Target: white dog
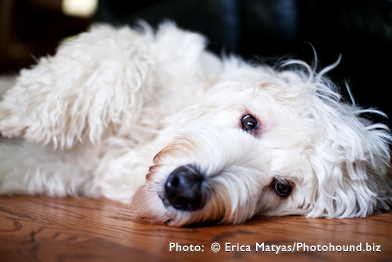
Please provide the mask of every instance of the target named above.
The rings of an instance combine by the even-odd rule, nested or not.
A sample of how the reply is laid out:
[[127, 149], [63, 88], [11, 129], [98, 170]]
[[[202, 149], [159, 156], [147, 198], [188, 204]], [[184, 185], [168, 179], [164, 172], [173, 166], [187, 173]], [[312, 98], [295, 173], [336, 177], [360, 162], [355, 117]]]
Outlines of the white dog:
[[3, 137], [0, 144], [0, 194], [43, 194], [51, 196], [102, 196], [131, 204], [141, 217], [178, 226], [204, 222], [240, 223], [258, 214], [269, 215], [303, 215], [313, 217], [361, 217], [383, 210], [389, 210], [392, 203], [392, 183], [388, 175], [390, 157], [388, 144], [391, 140], [388, 128], [380, 124], [373, 124], [359, 116], [364, 113], [376, 111], [342, 103], [334, 85], [323, 76], [333, 65], [316, 74], [312, 68], [300, 61], [287, 62], [279, 71], [263, 65], [253, 66], [235, 57], [219, 58], [204, 50], [206, 40], [200, 35], [180, 30], [170, 23], [165, 23], [154, 33], [148, 26], [135, 30], [126, 27], [118, 29], [103, 25], [93, 27], [90, 31], [61, 46], [54, 57], [41, 58], [37, 66], [21, 72], [14, 86], [6, 92], [0, 105], [0, 130]]

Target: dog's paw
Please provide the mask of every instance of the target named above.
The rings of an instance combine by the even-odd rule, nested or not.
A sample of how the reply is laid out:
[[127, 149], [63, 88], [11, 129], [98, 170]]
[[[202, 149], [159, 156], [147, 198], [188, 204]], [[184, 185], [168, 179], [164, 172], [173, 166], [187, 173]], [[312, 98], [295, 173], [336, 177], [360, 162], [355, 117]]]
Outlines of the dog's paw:
[[87, 102], [82, 99], [83, 95], [83, 89], [71, 89], [72, 83], [67, 85], [65, 80], [66, 76], [57, 75], [57, 71], [49, 71], [49, 65], [54, 66], [52, 62], [50, 65], [44, 57], [40, 64], [32, 69], [21, 71], [21, 75], [17, 79], [16, 84], [3, 95], [3, 99], [0, 103], [0, 132], [2, 136], [10, 138], [15, 137], [21, 137], [30, 142], [36, 142], [46, 144], [52, 141], [55, 146], [63, 148], [69, 148], [73, 146], [77, 140], [81, 141], [81, 137], [86, 131], [86, 122], [89, 114], [89, 110], [83, 110], [86, 106]]
[[[45, 144], [52, 142], [55, 147], [70, 148], [78, 141], [90, 140], [92, 142], [98, 141], [104, 131], [105, 123], [100, 114], [102, 110], [106, 109], [103, 102], [94, 107], [96, 98], [83, 88], [69, 88], [61, 85], [61, 77], [57, 77], [50, 73], [47, 84], [25, 76], [35, 70], [24, 71], [14, 87], [7, 91], [0, 103], [0, 133], [6, 138], [21, 137], [30, 142], [35, 142]], [[71, 87], [76, 85], [72, 82]]]
[[54, 125], [53, 121], [50, 121], [48, 117], [49, 115], [46, 107], [51, 105], [49, 104], [45, 104], [46, 96], [39, 91], [17, 85], [7, 91], [0, 103], [0, 132], [2, 136], [10, 138], [15, 137], [24, 137], [26, 140], [34, 142], [40, 142], [47, 143], [52, 140], [54, 132]]
[[26, 121], [24, 121], [23, 117], [18, 110], [16, 106], [18, 102], [10, 96], [5, 96], [3, 100], [0, 103], [0, 133], [5, 137], [11, 138], [14, 137], [22, 136], [25, 132], [27, 125]]

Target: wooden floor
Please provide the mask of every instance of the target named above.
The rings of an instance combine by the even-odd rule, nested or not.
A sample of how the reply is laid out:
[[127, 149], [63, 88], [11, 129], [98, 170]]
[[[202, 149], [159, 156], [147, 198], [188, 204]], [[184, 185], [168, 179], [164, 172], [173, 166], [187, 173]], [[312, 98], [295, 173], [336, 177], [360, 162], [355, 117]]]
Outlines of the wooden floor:
[[[245, 261], [249, 260], [266, 261], [386, 261], [392, 261], [392, 213], [376, 215], [366, 219], [311, 219], [299, 217], [269, 218], [258, 217], [242, 225], [230, 226], [211, 226], [188, 228], [174, 228], [161, 225], [152, 225], [137, 220], [126, 205], [103, 199], [86, 199], [31, 197], [8, 197], [0, 196], [0, 261], [108, 261], [112, 262], [125, 261]], [[219, 243], [221, 251], [214, 253], [211, 249], [212, 243]], [[309, 252], [304, 252], [300, 245], [309, 247]], [[271, 245], [281, 246], [278, 255], [275, 247]], [[230, 252], [225, 251], [227, 245], [230, 245]], [[294, 252], [287, 252], [294, 246]], [[344, 252], [347, 247], [352, 251]], [[174, 246], [170, 253], [170, 245]], [[286, 252], [281, 251], [286, 247]], [[334, 252], [329, 248], [334, 248]]]

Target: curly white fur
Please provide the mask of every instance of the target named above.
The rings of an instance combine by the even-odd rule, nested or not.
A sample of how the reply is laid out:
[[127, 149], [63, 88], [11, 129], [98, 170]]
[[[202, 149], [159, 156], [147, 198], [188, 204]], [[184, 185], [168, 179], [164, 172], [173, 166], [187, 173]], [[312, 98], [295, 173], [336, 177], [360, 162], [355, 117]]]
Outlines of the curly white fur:
[[[271, 215], [297, 214], [315, 217], [361, 217], [390, 208], [392, 201], [392, 183], [388, 175], [390, 157], [388, 144], [391, 140], [388, 128], [381, 124], [374, 124], [360, 117], [364, 112], [377, 113], [377, 111], [343, 103], [333, 83], [323, 76], [331, 67], [317, 74], [306, 64], [300, 61], [290, 61], [279, 70], [263, 65], [253, 66], [236, 57], [219, 58], [204, 50], [205, 39], [197, 34], [180, 30], [170, 23], [164, 23], [155, 33], [146, 25], [136, 30], [126, 27], [117, 29], [104, 25], [95, 26], [88, 32], [61, 46], [54, 57], [41, 58], [37, 66], [22, 71], [15, 84], [4, 95], [0, 105], [0, 130], [2, 135], [11, 139], [0, 138], [0, 194], [45, 194], [51, 196], [102, 196], [131, 204], [141, 217], [178, 226], [208, 221], [227, 223], [240, 223], [258, 214]], [[169, 176], [176, 168], [192, 164], [204, 178], [207, 193], [205, 204], [196, 210], [180, 210], [169, 203], [165, 187]], [[240, 121], [246, 113], [254, 116], [260, 125], [255, 132], [244, 132]], [[292, 187], [291, 193], [283, 198], [274, 187], [275, 181], [284, 181]]]

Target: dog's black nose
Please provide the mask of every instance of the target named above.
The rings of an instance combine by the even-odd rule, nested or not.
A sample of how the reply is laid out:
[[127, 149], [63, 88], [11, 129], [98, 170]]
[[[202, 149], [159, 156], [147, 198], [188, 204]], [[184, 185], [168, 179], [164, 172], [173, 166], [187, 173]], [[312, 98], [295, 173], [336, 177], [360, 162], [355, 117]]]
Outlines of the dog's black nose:
[[207, 195], [207, 191], [203, 175], [199, 172], [191, 165], [186, 165], [177, 168], [170, 174], [166, 181], [165, 186], [166, 197], [167, 199], [173, 207], [179, 210], [190, 211], [194, 211], [202, 208], [205, 204]]

